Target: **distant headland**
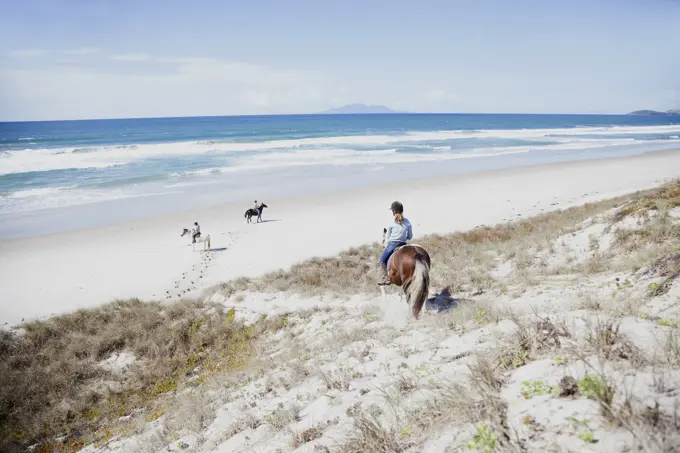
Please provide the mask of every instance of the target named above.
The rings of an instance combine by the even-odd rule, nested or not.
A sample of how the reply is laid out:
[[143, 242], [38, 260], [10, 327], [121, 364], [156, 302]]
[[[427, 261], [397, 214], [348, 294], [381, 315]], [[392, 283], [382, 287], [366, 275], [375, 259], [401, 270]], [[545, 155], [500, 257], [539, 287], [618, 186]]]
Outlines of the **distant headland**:
[[630, 115], [656, 115], [660, 116], [673, 115], [680, 115], [680, 109], [674, 109], [663, 112], [652, 110], [638, 110], [628, 113]]
[[407, 113], [405, 112], [399, 112], [391, 109], [383, 105], [369, 105], [357, 103], [358, 104], [351, 104], [327, 110], [319, 113], [324, 114], [376, 114], [399, 113]]

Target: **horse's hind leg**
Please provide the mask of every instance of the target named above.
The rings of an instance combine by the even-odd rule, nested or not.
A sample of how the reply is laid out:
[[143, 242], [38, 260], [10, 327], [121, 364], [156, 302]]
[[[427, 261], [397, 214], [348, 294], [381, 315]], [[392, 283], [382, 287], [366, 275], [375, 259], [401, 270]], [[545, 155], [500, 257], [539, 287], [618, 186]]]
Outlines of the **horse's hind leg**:
[[384, 286], [380, 286], [380, 288], [382, 296], [382, 301], [384, 302], [386, 299], [386, 294]]

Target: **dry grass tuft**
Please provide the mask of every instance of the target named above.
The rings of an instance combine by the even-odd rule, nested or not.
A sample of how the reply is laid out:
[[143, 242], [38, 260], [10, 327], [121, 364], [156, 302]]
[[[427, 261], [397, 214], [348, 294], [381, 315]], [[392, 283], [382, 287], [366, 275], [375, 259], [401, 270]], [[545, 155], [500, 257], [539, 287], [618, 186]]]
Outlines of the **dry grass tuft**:
[[601, 413], [612, 426], [623, 427], [632, 435], [634, 442], [630, 449], [650, 453], [665, 452], [669, 453], [678, 451], [680, 447], [680, 413], [677, 403], [670, 414], [662, 412], [658, 401], [653, 399], [645, 402], [642, 408], [633, 401], [631, 391], [617, 392], [613, 384], [614, 380], [603, 371], [603, 367], [595, 367], [580, 351], [575, 351], [575, 355], [593, 372], [586, 375], [577, 385], [578, 393], [583, 397], [595, 400], [599, 405]]
[[[477, 433], [470, 442], [477, 444], [481, 441], [493, 439], [494, 451], [502, 452], [521, 451], [521, 443], [512, 440], [512, 434], [507, 422], [507, 403], [501, 396], [499, 392], [502, 386], [506, 371], [503, 367], [495, 365], [493, 360], [484, 356], [478, 356], [476, 360], [468, 365], [469, 374], [464, 382], [449, 384], [435, 384], [432, 390], [436, 393], [437, 397], [427, 403], [419, 415], [419, 420], [427, 420], [428, 427], [436, 424], [442, 426], [470, 423], [476, 424]], [[497, 356], [507, 356], [507, 352], [498, 352]]]
[[[252, 341], [256, 334], [256, 329], [236, 323], [219, 307], [195, 301], [184, 301], [170, 305], [143, 302], [135, 299], [115, 302], [95, 309], [82, 310], [45, 321], [33, 322], [23, 325], [23, 333], [1, 333], [0, 339], [0, 451], [21, 451], [31, 444], [48, 445], [55, 436], [64, 436], [59, 444], [78, 443], [100, 439], [119, 418], [141, 410], [162, 414], [156, 403], [163, 394], [177, 390], [188, 384], [191, 375], [199, 381], [207, 373], [240, 369], [247, 364], [252, 353]], [[123, 372], [100, 366], [100, 362], [113, 354], [123, 352], [134, 355], [136, 361]]]
[[643, 356], [631, 341], [625, 336], [619, 333], [620, 325], [612, 320], [604, 320], [598, 319], [589, 329], [586, 336], [586, 341], [595, 354], [604, 359], [609, 361], [614, 360], [627, 360], [636, 365], [641, 365], [646, 362]]
[[[300, 432], [294, 434], [294, 438], [292, 444], [293, 448], [298, 448], [302, 445], [313, 441], [323, 436], [325, 430], [329, 427], [339, 423], [339, 416], [334, 419], [316, 424]], [[323, 450], [324, 446], [316, 446], [315, 451]]]
[[541, 318], [530, 321], [516, 317], [512, 317], [516, 325], [516, 329], [508, 344], [495, 353], [494, 363], [497, 368], [505, 371], [509, 371], [520, 367], [532, 360], [536, 360], [541, 354], [551, 350], [559, 349], [562, 345], [561, 338], [569, 338], [570, 334], [564, 326], [559, 326], [555, 324], [548, 318]]
[[[558, 237], [580, 228], [584, 220], [626, 203], [616, 216], [629, 215], [640, 200], [646, 200], [654, 206], [677, 206], [677, 195], [680, 191], [680, 180], [656, 189], [545, 214], [530, 218], [492, 226], [481, 226], [470, 231], [446, 235], [429, 235], [417, 238], [417, 242], [427, 250], [432, 259], [432, 288], [448, 288], [453, 293], [468, 292], [482, 293], [497, 287], [498, 283], [492, 276], [492, 271], [500, 259], [513, 260], [516, 277], [530, 285], [534, 283], [534, 274], [543, 270], [534, 257], [535, 251], [552, 249], [552, 242]], [[294, 265], [287, 271], [280, 270], [256, 279], [240, 278], [214, 287], [209, 292], [218, 292], [227, 297], [241, 291], [286, 291], [306, 295], [322, 295], [329, 292], [342, 295], [377, 292], [374, 270], [382, 248], [378, 242], [347, 250], [334, 257], [314, 258]], [[643, 229], [619, 233], [619, 247], [638, 247], [645, 241], [664, 243], [679, 237], [680, 228], [674, 224], [664, 210]], [[595, 259], [588, 260], [585, 272], [599, 272], [607, 268], [606, 258], [598, 253]]]
[[377, 453], [396, 453], [405, 451], [410, 445], [407, 439], [394, 429], [384, 426], [376, 416], [375, 414], [359, 409], [353, 412], [353, 420], [355, 431], [349, 438], [348, 442], [344, 444], [342, 449], [343, 453], [364, 453], [368, 452]]
[[672, 366], [680, 366], [680, 334], [674, 330], [669, 330], [665, 350], [665, 354], [666, 362]]
[[281, 430], [290, 424], [300, 421], [300, 409], [297, 405], [287, 409], [280, 407], [271, 413], [264, 416], [262, 420], [276, 430]]
[[658, 189], [643, 192], [633, 200], [618, 210], [613, 219], [614, 222], [618, 222], [631, 215], [645, 215], [652, 211], [665, 212], [675, 207], [680, 206], [680, 184], [676, 182], [665, 185]]
[[680, 275], [680, 251], [675, 251], [674, 253], [660, 258], [650, 265], [643, 273], [643, 275], [664, 277], [664, 279], [661, 283], [651, 285], [648, 291], [648, 296], [653, 297], [663, 295], [669, 291], [673, 283]]
[[484, 356], [479, 356], [476, 361], [468, 365], [470, 374], [470, 378], [475, 384], [474, 386], [478, 393], [484, 395], [499, 391], [502, 385], [502, 377], [497, 373], [498, 367], [493, 364], [491, 360]]
[[517, 328], [515, 332], [515, 340], [522, 350], [528, 352], [530, 359], [545, 351], [562, 348], [561, 338], [568, 338], [571, 336], [568, 330], [564, 326], [555, 324], [548, 318], [541, 318], [527, 322], [514, 317]]
[[[430, 382], [427, 386], [427, 393], [434, 395], [417, 408], [409, 408], [401, 407], [402, 395], [392, 399], [390, 403], [393, 413], [397, 414], [394, 427], [378, 417], [383, 412], [365, 411], [357, 403], [347, 410], [348, 415], [354, 418], [354, 432], [341, 450], [349, 453], [378, 452], [393, 453], [406, 451], [415, 446], [422, 433], [445, 426], [479, 423], [494, 435], [494, 439], [499, 451], [515, 451], [509, 440], [506, 416], [507, 405], [499, 393], [503, 378], [490, 359], [483, 357], [478, 358], [467, 366], [469, 371], [467, 378], [457, 382]], [[411, 391], [414, 382], [407, 378], [397, 380], [396, 384], [398, 392]]]
[[325, 371], [319, 368], [316, 374], [326, 385], [327, 389], [330, 390], [334, 389], [348, 391], [350, 382], [353, 378], [353, 373], [350, 369], [344, 368], [339, 368], [327, 371]]
[[641, 228], [631, 229], [621, 228], [615, 230], [615, 246], [627, 252], [635, 251], [650, 244], [671, 244], [680, 242], [680, 226], [675, 222], [671, 216], [664, 212], [657, 215], [651, 219]]

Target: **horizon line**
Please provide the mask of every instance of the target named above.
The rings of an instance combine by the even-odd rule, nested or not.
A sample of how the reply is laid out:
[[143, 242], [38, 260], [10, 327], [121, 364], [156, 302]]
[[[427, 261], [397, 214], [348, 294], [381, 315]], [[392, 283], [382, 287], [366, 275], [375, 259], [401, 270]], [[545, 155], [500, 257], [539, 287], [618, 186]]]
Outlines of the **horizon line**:
[[[370, 116], [387, 115], [391, 116], [408, 115], [515, 115], [555, 116], [560, 115], [565, 116], [569, 115], [588, 116], [627, 116], [633, 112], [623, 113], [539, 113], [517, 112], [507, 113], [479, 112], [475, 113], [471, 112], [396, 112], [366, 113], [326, 113], [322, 112], [312, 113], [287, 113], [265, 114], [245, 114], [223, 115], [200, 115], [178, 116], [159, 116], [137, 117], [108, 117], [65, 119], [25, 120], [0, 120], [0, 124], [13, 123], [65, 122], [86, 121], [102, 121], [135, 120], [172, 119], [205, 118], [230, 118], [253, 117], [308, 116]], [[664, 113], [667, 111], [658, 111]]]

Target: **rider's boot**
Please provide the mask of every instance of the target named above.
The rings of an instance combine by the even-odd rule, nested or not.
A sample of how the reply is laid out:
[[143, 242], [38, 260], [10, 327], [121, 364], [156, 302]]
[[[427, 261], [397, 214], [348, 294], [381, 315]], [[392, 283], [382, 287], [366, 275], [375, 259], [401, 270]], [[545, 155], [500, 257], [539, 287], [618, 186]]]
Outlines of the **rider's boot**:
[[388, 276], [388, 272], [386, 264], [382, 263], [379, 263], [378, 270], [378, 285], [384, 286], [388, 285], [392, 284], [391, 283]]

